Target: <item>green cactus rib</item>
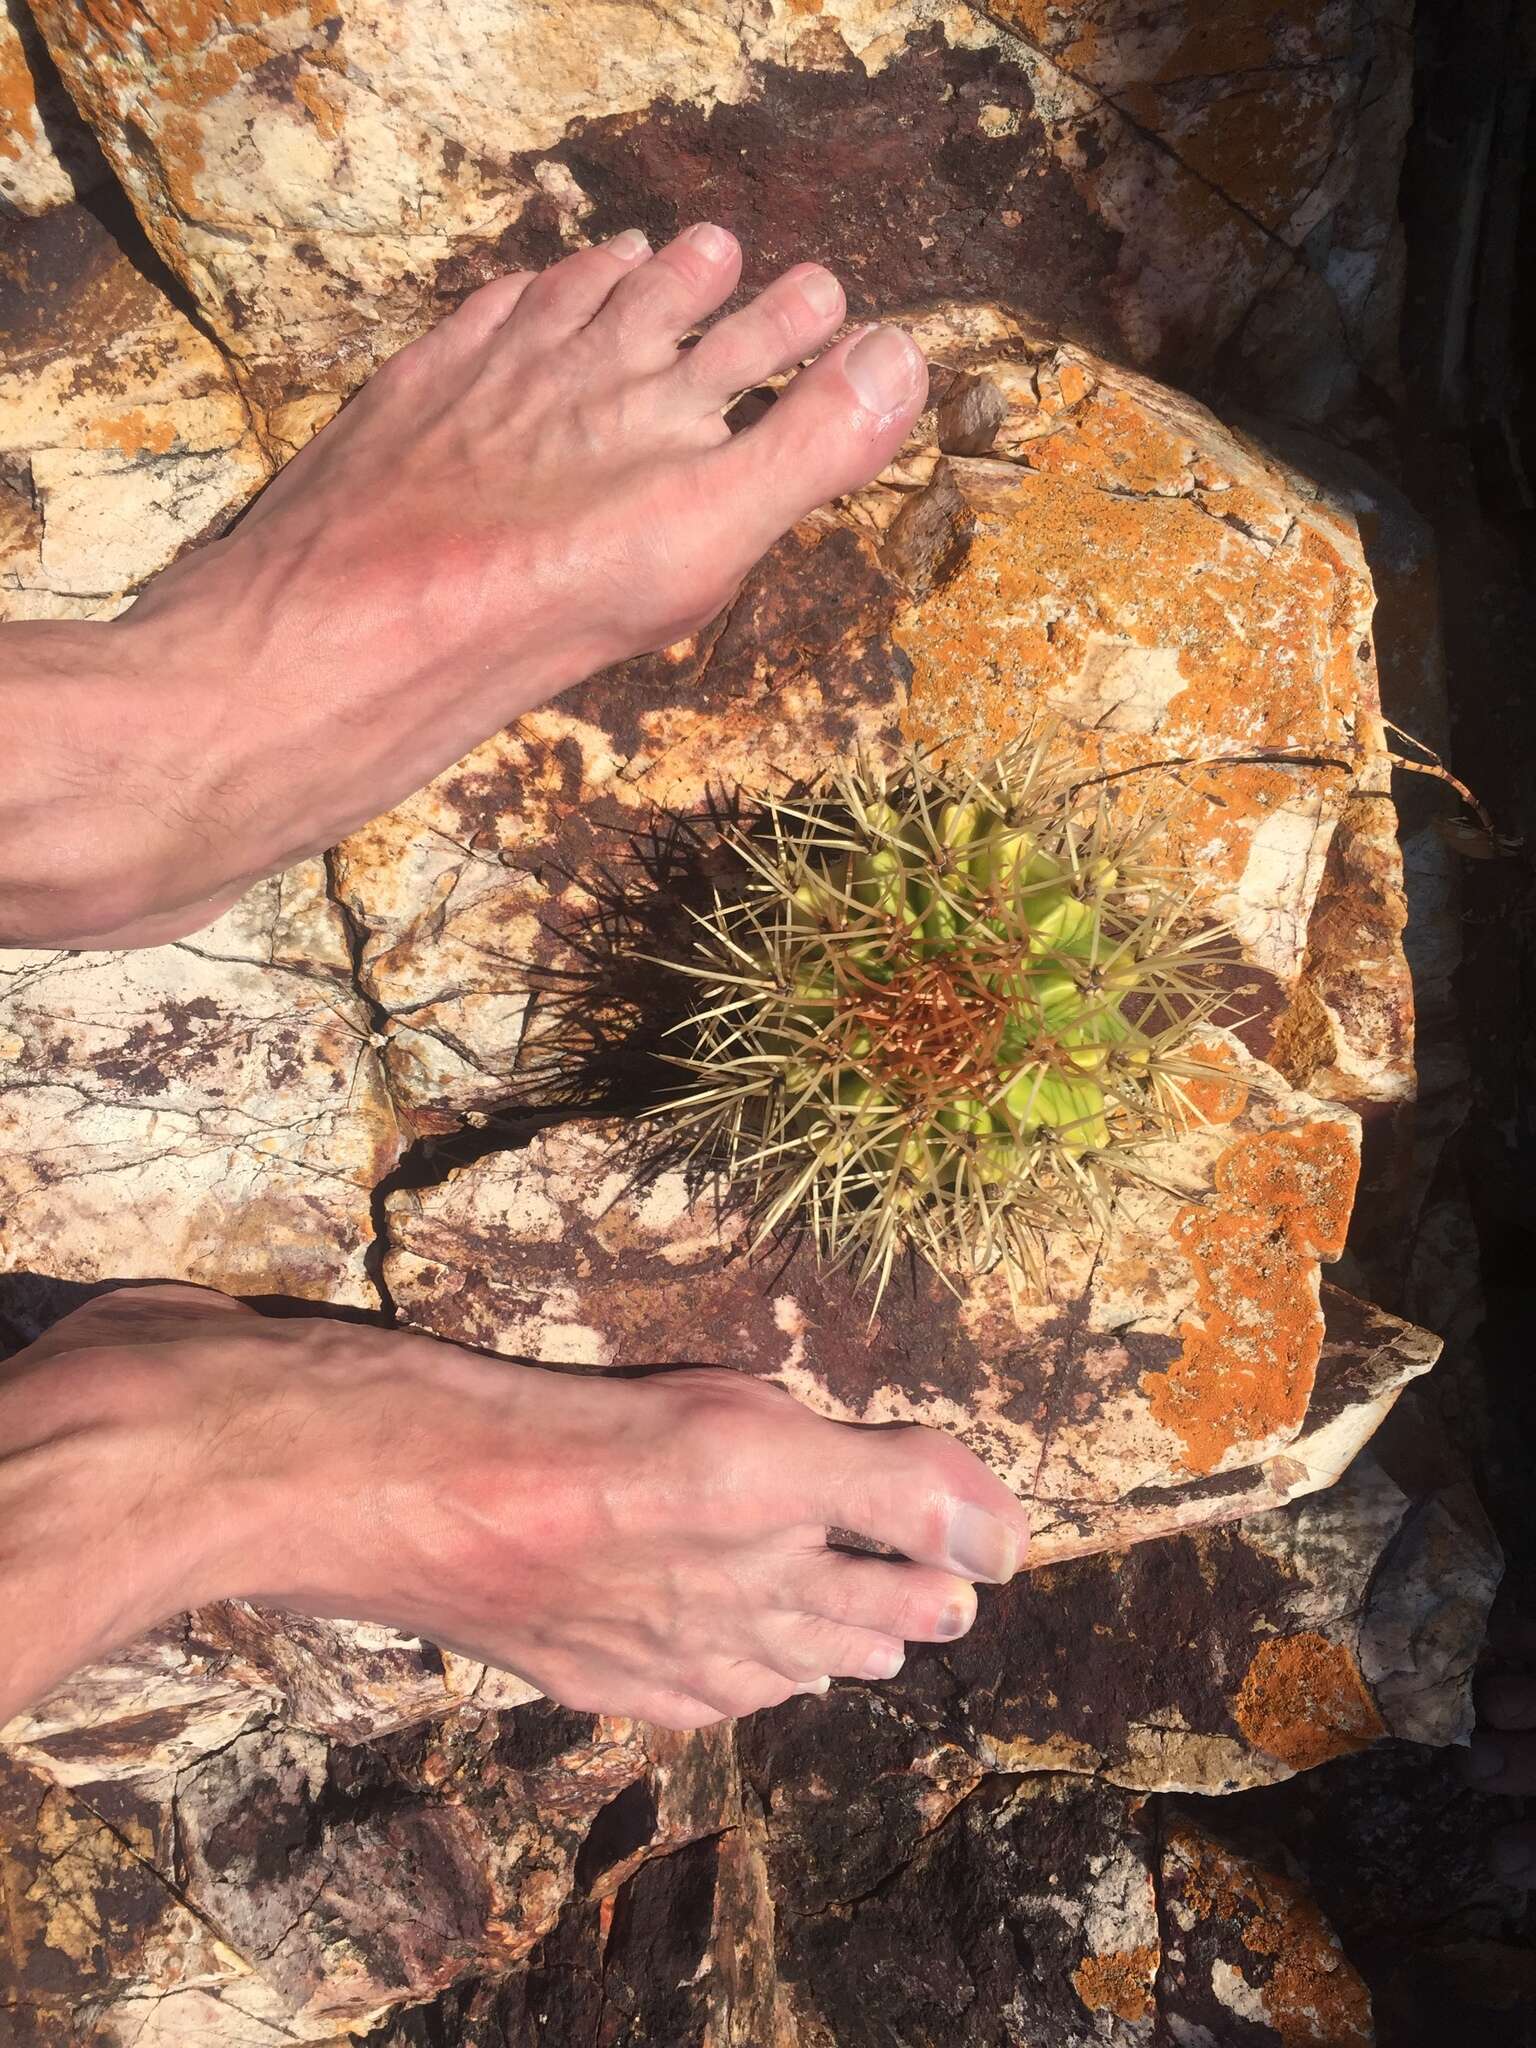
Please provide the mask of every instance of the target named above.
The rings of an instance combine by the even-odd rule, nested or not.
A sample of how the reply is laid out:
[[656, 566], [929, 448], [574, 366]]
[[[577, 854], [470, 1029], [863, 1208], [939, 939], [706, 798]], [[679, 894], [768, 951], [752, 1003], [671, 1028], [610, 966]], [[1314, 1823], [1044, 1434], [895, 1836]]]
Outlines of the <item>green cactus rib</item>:
[[1182, 1050], [1223, 1001], [1211, 974], [1231, 954], [1223, 933], [1193, 926], [1186, 902], [1143, 857], [1144, 834], [1117, 832], [1104, 799], [1082, 803], [1048, 735], [1012, 748], [983, 775], [943, 765], [919, 750], [890, 773], [868, 758], [831, 774], [802, 801], [762, 799], [759, 823], [730, 837], [749, 874], [743, 894], [699, 914], [695, 957], [677, 967], [692, 978], [697, 998], [679, 1028], [692, 1042], [676, 1059], [695, 1084], [663, 1111], [757, 1198], [759, 1242], [803, 1213], [828, 1264], [851, 1266], [881, 1297], [899, 1253], [912, 1248], [950, 1279], [1005, 1265], [1014, 1290], [1040, 1281], [1045, 1242], [1057, 1230], [1103, 1231], [1113, 1193], [1147, 1144], [1197, 1119], [1184, 1082], [1207, 1069]]

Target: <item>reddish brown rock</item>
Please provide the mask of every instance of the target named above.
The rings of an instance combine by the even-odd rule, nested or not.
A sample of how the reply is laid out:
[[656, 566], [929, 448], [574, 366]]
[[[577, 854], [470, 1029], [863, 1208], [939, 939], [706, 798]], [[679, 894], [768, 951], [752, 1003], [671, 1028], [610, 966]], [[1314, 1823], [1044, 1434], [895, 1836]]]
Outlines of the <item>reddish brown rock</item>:
[[636, 35], [600, 7], [558, 18], [491, 0], [446, 12], [432, 0], [215, 0], [130, 18], [114, 7], [31, 0], [59, 66], [161, 251], [236, 355], [277, 440], [300, 441], [368, 366], [482, 278], [637, 223], [662, 236], [702, 214], [735, 227], [748, 249], [750, 283], [811, 251], [840, 265], [858, 316], [951, 292], [1000, 297], [1096, 348], [1184, 381], [1222, 377], [1293, 412], [1318, 417], [1349, 401], [1361, 363], [1376, 377], [1390, 367], [1398, 286], [1393, 184], [1406, 115], [1407, 57], [1401, 24], [1349, 4], [1219, 12], [1189, 0], [1148, 26], [1118, 0], [1062, 13], [1016, 0], [996, 9], [778, 1], [747, 18], [714, 0], [699, 9], [650, 6]]

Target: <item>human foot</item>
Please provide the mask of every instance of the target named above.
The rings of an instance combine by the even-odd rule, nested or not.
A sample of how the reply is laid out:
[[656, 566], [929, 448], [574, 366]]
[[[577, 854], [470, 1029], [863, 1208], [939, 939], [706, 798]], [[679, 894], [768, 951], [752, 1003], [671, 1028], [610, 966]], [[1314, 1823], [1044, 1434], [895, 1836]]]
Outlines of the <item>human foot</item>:
[[[922, 355], [898, 329], [860, 330], [826, 349], [846, 310], [838, 281], [811, 263], [792, 269], [685, 349], [683, 339], [717, 310], [738, 283], [742, 253], [726, 231], [696, 226], [653, 255], [633, 231], [534, 274], [500, 278], [389, 362], [276, 480], [231, 535], [166, 572], [118, 625], [132, 638], [135, 666], [158, 674], [155, 708], [175, 754], [159, 802], [172, 824], [152, 902], [124, 928], [96, 935], [124, 943], [165, 938], [180, 917], [192, 928], [251, 881], [331, 842], [405, 796], [514, 716], [598, 668], [682, 638], [720, 611], [753, 561], [799, 516], [871, 478], [893, 456], [927, 392]], [[723, 417], [738, 393], [825, 350], [753, 427], [732, 436]]]
[[[25, 1669], [0, 1679], [0, 1721], [68, 1670], [179, 1607], [238, 1593], [297, 1608], [388, 1622], [516, 1672], [571, 1707], [689, 1727], [756, 1710], [839, 1677], [893, 1676], [907, 1641], [956, 1638], [975, 1618], [972, 1578], [1006, 1579], [1023, 1557], [1025, 1510], [961, 1444], [924, 1428], [862, 1430], [822, 1420], [776, 1388], [727, 1370], [697, 1369], [619, 1379], [510, 1365], [425, 1338], [312, 1318], [270, 1321], [199, 1289], [160, 1287], [119, 1292], [86, 1305], [0, 1372], [0, 1525], [21, 1537], [0, 1587], [0, 1640], [21, 1645]], [[849, 1528], [903, 1553], [911, 1563], [829, 1549], [828, 1527]]]

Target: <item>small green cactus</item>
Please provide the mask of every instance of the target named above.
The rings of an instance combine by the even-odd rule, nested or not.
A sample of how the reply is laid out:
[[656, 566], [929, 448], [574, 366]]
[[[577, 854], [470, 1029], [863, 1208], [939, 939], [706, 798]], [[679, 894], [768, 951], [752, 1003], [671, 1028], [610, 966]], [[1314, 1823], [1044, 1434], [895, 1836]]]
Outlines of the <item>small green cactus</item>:
[[1115, 1181], [1134, 1171], [1139, 1149], [1194, 1116], [1182, 1080], [1205, 1070], [1179, 1050], [1223, 1000], [1210, 975], [1226, 952], [1220, 932], [1200, 931], [1100, 802], [1084, 803], [1047, 737], [1014, 747], [983, 776], [943, 767], [919, 751], [890, 775], [868, 760], [830, 776], [803, 801], [764, 800], [759, 824], [731, 837], [749, 875], [743, 895], [697, 915], [697, 952], [683, 967], [701, 991], [680, 1028], [692, 1041], [680, 1060], [696, 1085], [665, 1111], [758, 1198], [759, 1242], [797, 1213], [807, 1217], [824, 1257], [884, 1290], [898, 1253], [911, 1247], [947, 1276], [1006, 1265], [1011, 1287], [1040, 1276], [1042, 1244], [1052, 1229], [1103, 1230]]

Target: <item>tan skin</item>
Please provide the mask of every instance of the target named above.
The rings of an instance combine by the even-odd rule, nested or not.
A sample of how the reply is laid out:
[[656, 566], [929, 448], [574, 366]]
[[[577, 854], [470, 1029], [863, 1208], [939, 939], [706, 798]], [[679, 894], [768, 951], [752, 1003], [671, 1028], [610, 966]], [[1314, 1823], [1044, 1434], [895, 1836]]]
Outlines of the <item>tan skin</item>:
[[[792, 270], [686, 350], [679, 346], [735, 289], [742, 259], [731, 237], [706, 228], [655, 252], [626, 239], [490, 285], [391, 362], [285, 471], [233, 533], [159, 577], [119, 622], [9, 626], [0, 635], [0, 944], [72, 948], [156, 944], [198, 929], [260, 877], [317, 851], [402, 798], [504, 723], [602, 665], [670, 643], [715, 616], [755, 558], [799, 516], [876, 474], [897, 450], [927, 391], [919, 351], [891, 328], [832, 340], [845, 311], [837, 280], [813, 264]], [[953, 1638], [975, 1617], [974, 1580], [1009, 1578], [1025, 1551], [1025, 1510], [968, 1450], [939, 1432], [838, 1426], [727, 1366], [619, 1380], [511, 1365], [413, 1335], [318, 1319], [267, 1320], [211, 1292], [158, 1286], [96, 1299], [0, 1370], [0, 1725], [76, 1668], [167, 1616], [212, 1598], [239, 1596], [399, 1625], [523, 1675], [564, 1704], [687, 1727], [753, 1711], [839, 1676], [890, 1676], [907, 1641]], [[760, 423], [732, 438], [722, 416], [738, 392], [814, 356]], [[907, 1563], [829, 1550], [827, 1528], [850, 1527], [902, 1553]]]

